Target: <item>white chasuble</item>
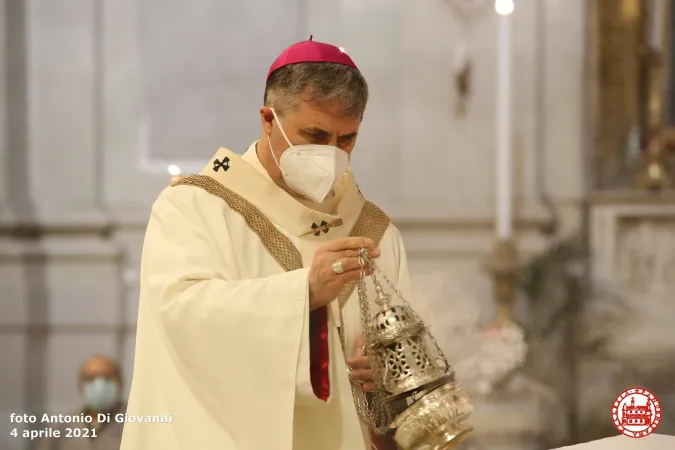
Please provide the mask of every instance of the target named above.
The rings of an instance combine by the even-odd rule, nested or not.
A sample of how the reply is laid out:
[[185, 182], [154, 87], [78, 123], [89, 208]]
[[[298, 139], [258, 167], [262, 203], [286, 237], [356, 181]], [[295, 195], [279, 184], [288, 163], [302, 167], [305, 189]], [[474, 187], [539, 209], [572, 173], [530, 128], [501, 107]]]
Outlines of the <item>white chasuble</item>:
[[[380, 209], [363, 199], [349, 171], [336, 184], [332, 212], [323, 212], [291, 196], [251, 163], [256, 158], [254, 145], [244, 157], [222, 148], [199, 175], [183, 178], [164, 190], [153, 206], [143, 249], [134, 372], [126, 417], [170, 416], [170, 423], [126, 422], [120, 450], [357, 450], [368, 448], [355, 409], [338, 328], [342, 314], [346, 356], [351, 356], [361, 329], [356, 283], [349, 283], [327, 311], [326, 395], [319, 398], [310, 373], [311, 348], [308, 273], [317, 246], [347, 235], [373, 238], [382, 252], [377, 265], [404, 293], [408, 290], [405, 254], [398, 231]], [[371, 299], [375, 293], [368, 281]]]

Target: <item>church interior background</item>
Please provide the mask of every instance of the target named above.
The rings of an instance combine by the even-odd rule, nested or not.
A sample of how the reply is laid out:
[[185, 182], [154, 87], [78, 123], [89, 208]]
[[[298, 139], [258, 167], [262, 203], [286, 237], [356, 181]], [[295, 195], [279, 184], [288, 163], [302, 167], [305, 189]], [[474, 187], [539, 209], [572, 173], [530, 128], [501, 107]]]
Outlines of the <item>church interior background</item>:
[[[150, 205], [174, 175], [198, 172], [220, 145], [242, 153], [259, 134], [258, 112], [268, 65], [284, 47], [309, 37], [344, 47], [370, 82], [371, 96], [352, 164], [364, 194], [384, 209], [402, 232], [418, 294], [438, 312], [431, 326], [477, 404], [471, 420], [477, 431], [465, 449], [542, 450], [615, 435], [609, 408], [621, 390], [641, 385], [657, 394], [665, 412], [675, 409], [675, 298], [675, 195], [672, 191], [675, 102], [673, 61], [675, 9], [669, 0], [514, 0], [512, 12], [492, 0], [249, 0], [245, 2], [157, 0], [0, 0], [0, 287], [0, 449], [23, 450], [28, 444], [9, 436], [10, 412], [68, 412], [80, 406], [76, 380], [78, 366], [89, 354], [106, 353], [122, 362], [128, 387], [132, 373], [140, 254]], [[675, 435], [675, 416], [664, 413], [659, 433]]]

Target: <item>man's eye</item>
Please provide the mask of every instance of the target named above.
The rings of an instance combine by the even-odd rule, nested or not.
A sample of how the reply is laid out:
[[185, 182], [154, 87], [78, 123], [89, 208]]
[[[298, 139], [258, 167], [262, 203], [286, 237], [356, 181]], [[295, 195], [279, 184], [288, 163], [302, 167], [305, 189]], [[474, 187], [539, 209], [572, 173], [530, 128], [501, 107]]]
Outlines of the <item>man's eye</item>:
[[328, 139], [327, 138], [325, 135], [321, 134], [316, 134], [318, 135], [310, 135], [310, 141], [313, 142], [322, 142]]

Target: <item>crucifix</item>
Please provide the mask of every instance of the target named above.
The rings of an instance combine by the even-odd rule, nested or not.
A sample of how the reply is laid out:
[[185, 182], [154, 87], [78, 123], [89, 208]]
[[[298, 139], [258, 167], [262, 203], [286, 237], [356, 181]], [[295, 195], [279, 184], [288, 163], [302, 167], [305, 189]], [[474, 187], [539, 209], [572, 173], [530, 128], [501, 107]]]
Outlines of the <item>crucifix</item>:
[[[456, 43], [453, 50], [453, 80], [455, 96], [455, 113], [457, 117], [464, 117], [468, 108], [468, 101], [471, 90], [471, 83], [472, 65], [467, 45], [463, 40]], [[447, 0], [464, 21], [467, 22], [472, 19], [487, 8], [492, 2], [492, 0]]]

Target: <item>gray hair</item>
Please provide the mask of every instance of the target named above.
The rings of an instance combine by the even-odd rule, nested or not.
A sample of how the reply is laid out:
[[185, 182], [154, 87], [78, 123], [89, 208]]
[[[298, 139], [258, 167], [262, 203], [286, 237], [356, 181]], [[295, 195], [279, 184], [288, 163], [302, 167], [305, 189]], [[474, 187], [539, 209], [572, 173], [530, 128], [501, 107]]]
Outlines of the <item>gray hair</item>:
[[264, 104], [274, 108], [278, 115], [282, 116], [287, 112], [297, 107], [301, 93], [305, 92], [310, 95], [311, 102], [321, 104], [337, 102], [343, 109], [346, 116], [363, 116], [368, 98], [368, 86], [363, 76], [357, 69], [343, 64], [319, 62], [308, 62], [288, 65], [280, 68], [273, 72], [266, 83], [264, 98]]

